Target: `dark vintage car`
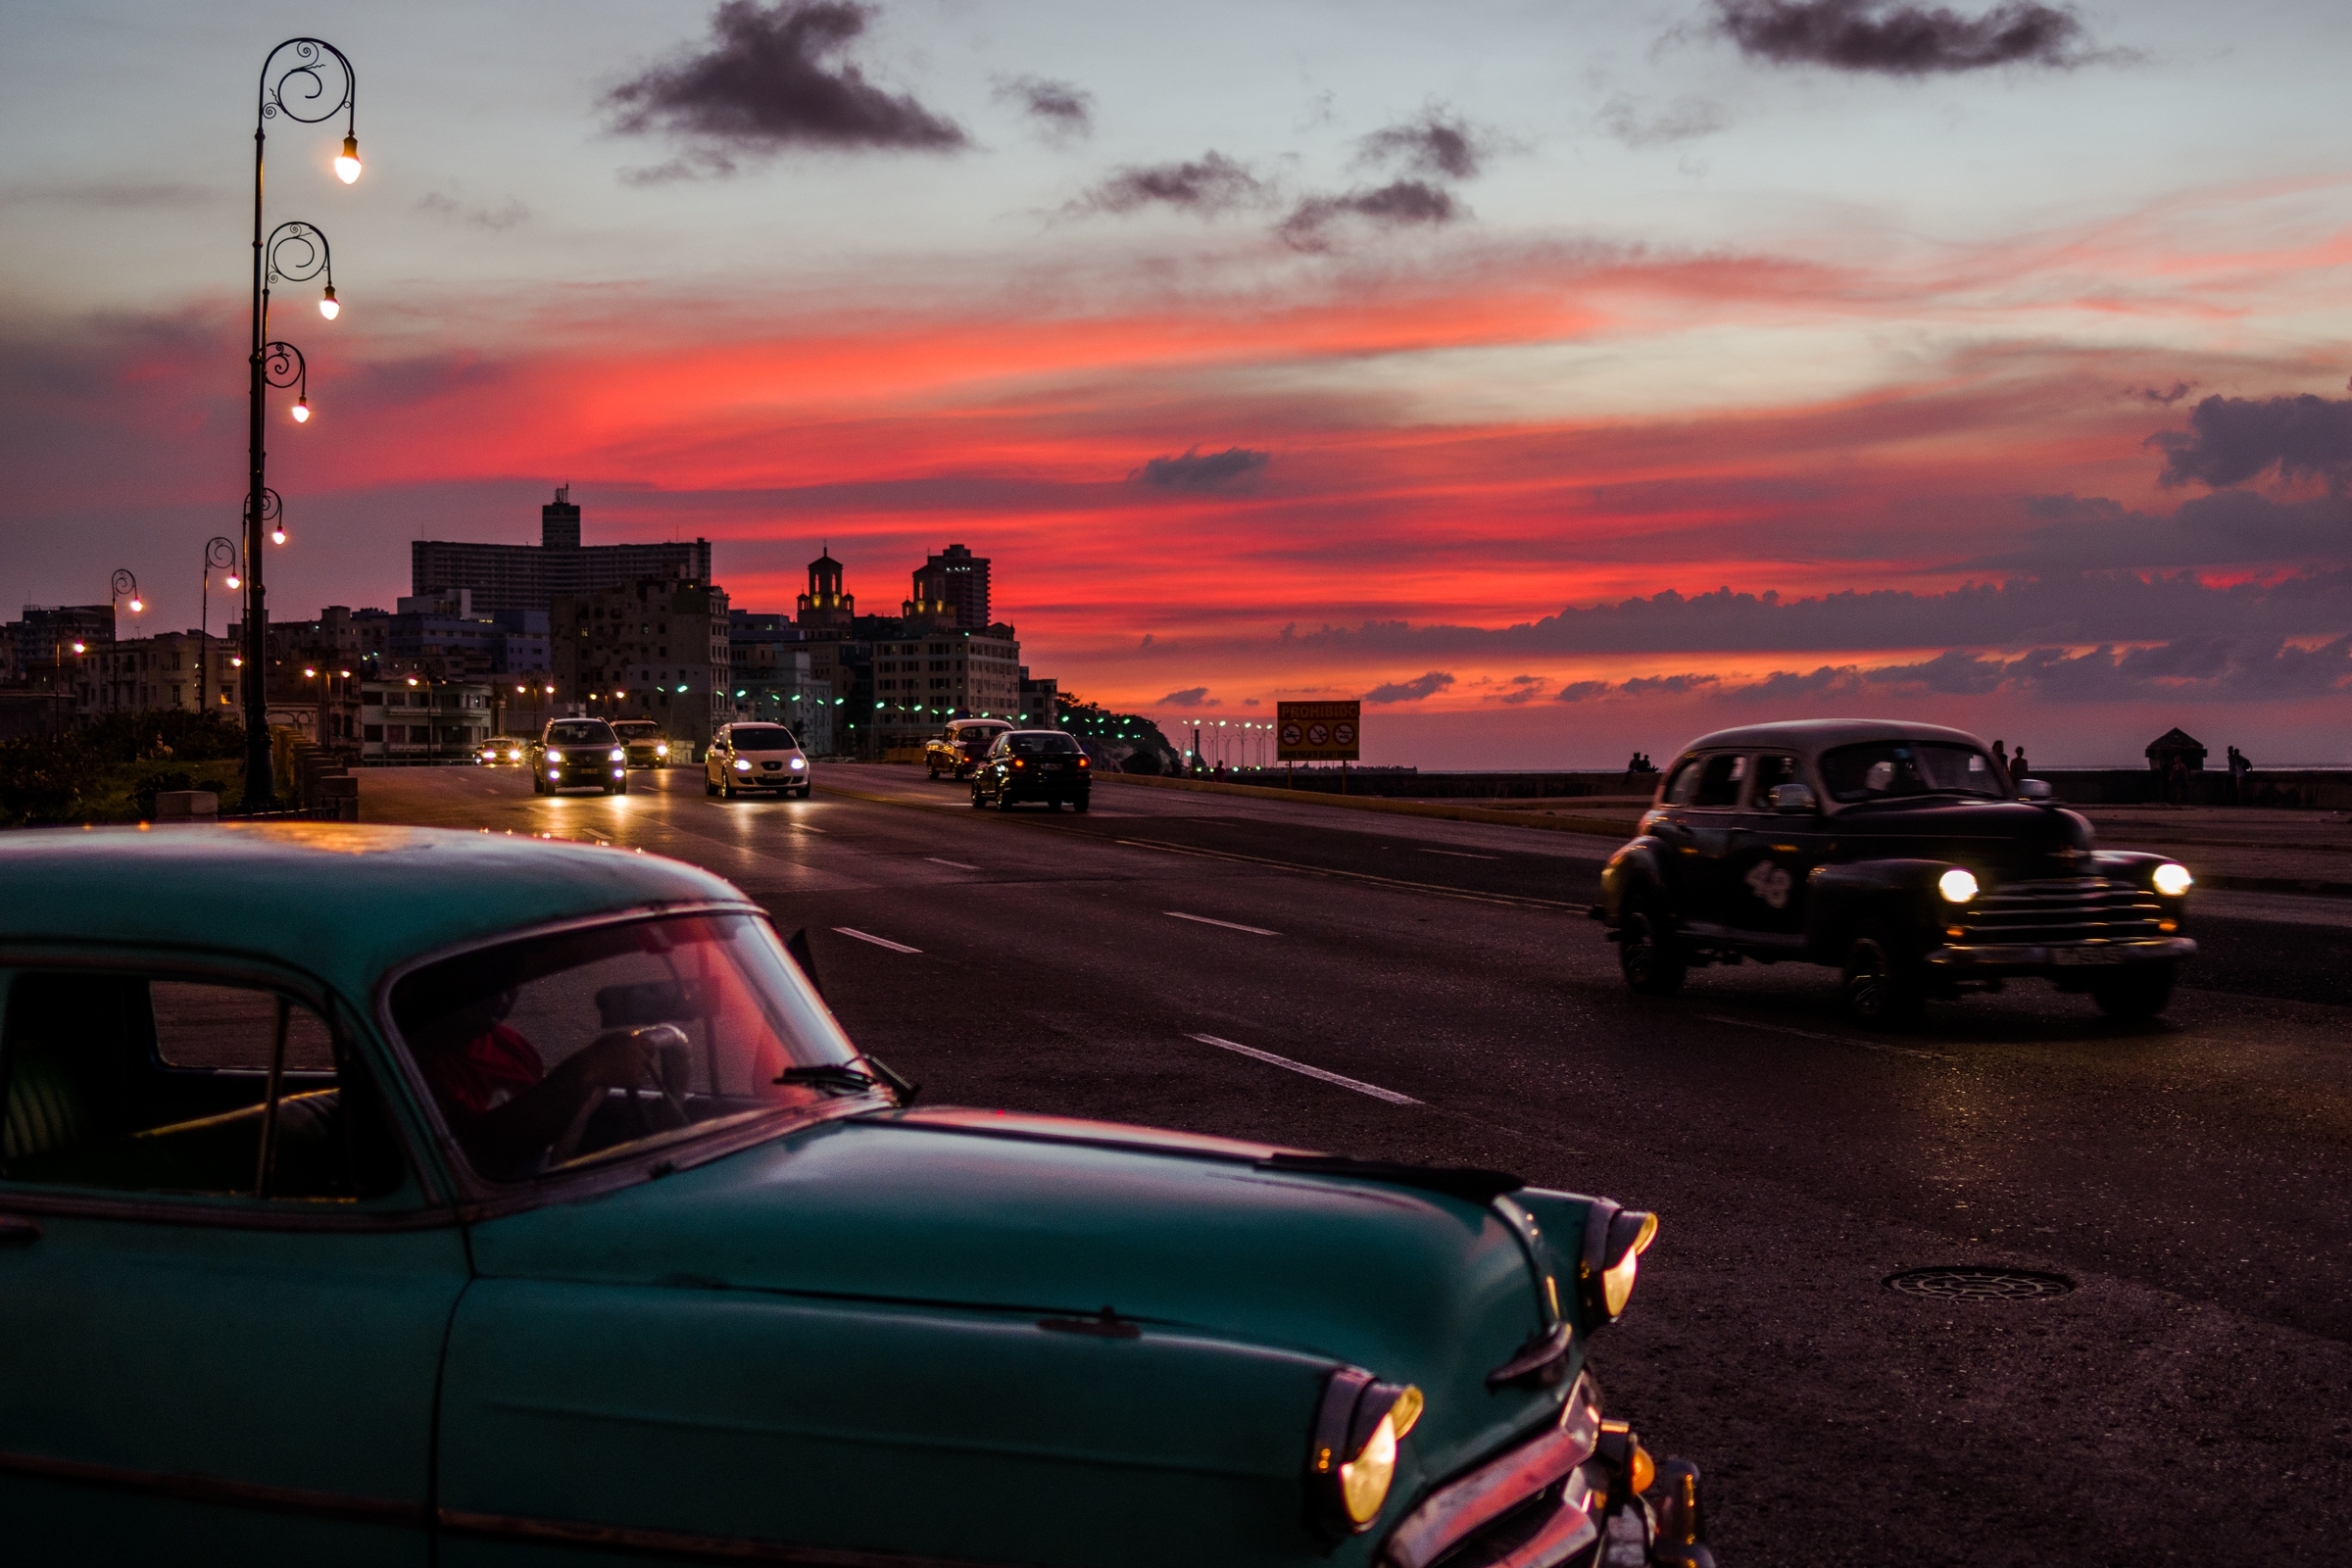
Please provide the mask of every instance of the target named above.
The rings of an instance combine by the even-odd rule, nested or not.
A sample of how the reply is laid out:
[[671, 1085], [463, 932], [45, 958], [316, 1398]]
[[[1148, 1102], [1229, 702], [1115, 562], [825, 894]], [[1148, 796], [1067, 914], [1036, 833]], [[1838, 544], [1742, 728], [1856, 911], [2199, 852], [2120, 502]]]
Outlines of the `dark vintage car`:
[[837, 1568], [1482, 1568], [1704, 1567], [1696, 1471], [1651, 1457], [1622, 1419], [1604, 1418], [1588, 1354], [1626, 1308], [1654, 1217], [1485, 1170], [1388, 1164], [1147, 1128], [912, 1104], [913, 1089], [848, 1040], [762, 909], [723, 880], [656, 856], [501, 836], [355, 824], [260, 823], [153, 832], [31, 830], [0, 837], [0, 1494], [12, 1562], [498, 1565], [756, 1562]]
[[538, 739], [530, 747], [527, 761], [536, 794], [551, 795], [569, 788], [594, 787], [608, 794], [625, 794], [627, 790], [625, 755], [611, 725], [604, 718], [571, 718], [549, 719]]
[[667, 768], [673, 758], [673, 746], [662, 733], [660, 724], [650, 719], [617, 719], [612, 721], [612, 727], [625, 755], [627, 767], [641, 770]]
[[1077, 812], [1090, 808], [1092, 763], [1074, 737], [1059, 730], [1014, 730], [999, 734], [972, 775], [971, 804], [977, 808], [993, 802], [1001, 810], [1024, 801], [1039, 801], [1054, 808], [1066, 800]]
[[2151, 1017], [2168, 1003], [2178, 963], [2197, 951], [2183, 932], [2189, 871], [2158, 854], [2099, 851], [2083, 816], [2052, 806], [2046, 782], [2013, 783], [1980, 739], [1961, 731], [1915, 723], [1822, 720], [1753, 725], [1701, 737], [1667, 771], [1638, 836], [1608, 860], [1593, 916], [1605, 923], [1632, 988], [1655, 996], [1673, 992], [1693, 964], [1795, 960], [1838, 966], [1847, 1009], [1865, 1022], [1900, 1023], [1929, 1000], [2037, 975], [2122, 1018]]
[[935, 780], [944, 775], [959, 781], [971, 775], [981, 763], [997, 737], [1015, 728], [1010, 721], [991, 718], [950, 720], [939, 736], [934, 737], [925, 745], [925, 764], [928, 777]]

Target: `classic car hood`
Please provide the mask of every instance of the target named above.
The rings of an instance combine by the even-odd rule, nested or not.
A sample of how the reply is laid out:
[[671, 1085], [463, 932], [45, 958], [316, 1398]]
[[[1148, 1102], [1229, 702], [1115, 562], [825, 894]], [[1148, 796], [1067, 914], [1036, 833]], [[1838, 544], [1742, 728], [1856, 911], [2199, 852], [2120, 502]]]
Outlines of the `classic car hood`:
[[1901, 855], [1963, 860], [2007, 878], [2091, 875], [2092, 831], [2088, 821], [2075, 812], [2020, 803], [1927, 798], [1848, 806], [1832, 819], [1832, 829], [1839, 840], [1857, 846], [1868, 843], [1873, 855]]
[[[1083, 1122], [956, 1111], [896, 1113], [824, 1123], [693, 1169], [606, 1196], [484, 1221], [473, 1229], [475, 1265], [484, 1275], [765, 1291], [1063, 1317], [1101, 1313], [1302, 1350], [1446, 1387], [1475, 1386], [1540, 1327], [1535, 1279], [1519, 1240], [1486, 1204], [1406, 1187], [1253, 1169], [1251, 1147]], [[1432, 1346], [1459, 1364], [1429, 1365]]]

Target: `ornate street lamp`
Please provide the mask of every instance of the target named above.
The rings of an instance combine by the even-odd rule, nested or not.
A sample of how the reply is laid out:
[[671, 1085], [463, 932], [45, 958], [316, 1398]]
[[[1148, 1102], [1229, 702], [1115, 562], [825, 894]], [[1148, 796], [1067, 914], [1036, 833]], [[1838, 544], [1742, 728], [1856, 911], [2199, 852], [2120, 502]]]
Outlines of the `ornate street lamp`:
[[127, 569], [118, 569], [113, 573], [110, 584], [115, 613], [119, 618], [122, 600], [127, 599], [133, 615], [143, 612], [144, 605], [139, 593], [135, 575]]
[[249, 809], [271, 809], [277, 805], [267, 709], [268, 629], [261, 542], [266, 524], [278, 517], [277, 539], [283, 543], [282, 516], [267, 487], [264, 414], [268, 387], [296, 388], [295, 420], [308, 420], [307, 370], [298, 349], [268, 336], [267, 307], [271, 280], [303, 281], [324, 272], [328, 280], [320, 311], [331, 320], [339, 308], [333, 293], [330, 262], [323, 234], [306, 223], [284, 223], [265, 240], [263, 198], [267, 122], [276, 117], [311, 125], [346, 113], [346, 135], [333, 168], [347, 185], [359, 177], [361, 167], [356, 138], [356, 74], [342, 52], [320, 39], [297, 36], [268, 53], [259, 78], [253, 224], [253, 290], [249, 369], [249, 474], [245, 512], [245, 655], [246, 801]]
[[233, 593], [240, 587], [241, 581], [237, 568], [239, 557], [236, 542], [226, 536], [214, 536], [205, 546], [204, 569], [200, 591], [200, 634], [198, 710], [209, 708], [209, 583], [215, 570], [224, 571], [224, 586]]

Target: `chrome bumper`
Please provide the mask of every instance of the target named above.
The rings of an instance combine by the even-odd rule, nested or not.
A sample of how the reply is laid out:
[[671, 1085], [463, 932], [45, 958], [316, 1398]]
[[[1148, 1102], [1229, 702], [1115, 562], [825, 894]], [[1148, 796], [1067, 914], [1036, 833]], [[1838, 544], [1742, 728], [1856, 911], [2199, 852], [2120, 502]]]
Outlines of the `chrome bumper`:
[[1446, 1556], [1448, 1568], [1642, 1568], [1659, 1564], [1682, 1568], [1712, 1568], [1713, 1557], [1698, 1541], [1701, 1520], [1696, 1467], [1673, 1461], [1658, 1466], [1661, 1483], [1647, 1497], [1630, 1495], [1622, 1479], [1635, 1440], [1620, 1422], [1603, 1423], [1591, 1379], [1581, 1376], [1566, 1400], [1556, 1426], [1433, 1492], [1390, 1534], [1378, 1560], [1381, 1568], [1422, 1568]]
[[2109, 967], [2182, 959], [2196, 955], [2196, 942], [2185, 937], [2154, 940], [2049, 945], [1989, 944], [1955, 944], [1932, 950], [1925, 955], [1927, 964], [1942, 969], [1988, 972], [2041, 972], [2065, 969]]

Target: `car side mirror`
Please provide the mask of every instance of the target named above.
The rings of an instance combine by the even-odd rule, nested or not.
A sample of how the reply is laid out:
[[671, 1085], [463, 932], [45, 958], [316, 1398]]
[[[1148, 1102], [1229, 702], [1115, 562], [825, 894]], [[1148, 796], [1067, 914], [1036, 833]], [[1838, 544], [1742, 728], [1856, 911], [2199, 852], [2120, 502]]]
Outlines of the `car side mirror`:
[[2054, 798], [2052, 788], [2046, 780], [2029, 778], [2019, 781], [2017, 787], [2019, 799], [2026, 802], [2048, 803]]
[[1767, 792], [1766, 801], [1768, 808], [1777, 813], [1788, 814], [1811, 813], [1818, 809], [1817, 799], [1810, 786], [1800, 782], [1792, 782], [1775, 786]]

